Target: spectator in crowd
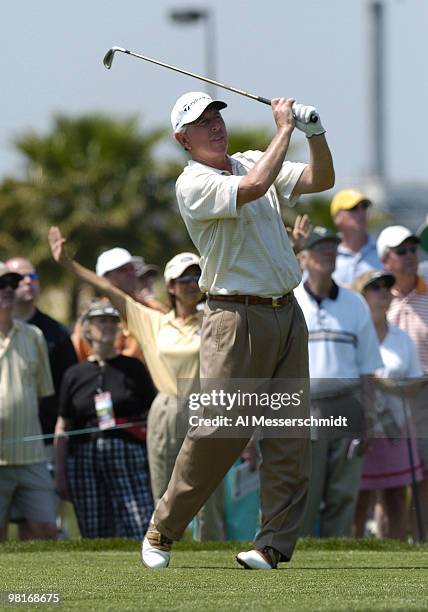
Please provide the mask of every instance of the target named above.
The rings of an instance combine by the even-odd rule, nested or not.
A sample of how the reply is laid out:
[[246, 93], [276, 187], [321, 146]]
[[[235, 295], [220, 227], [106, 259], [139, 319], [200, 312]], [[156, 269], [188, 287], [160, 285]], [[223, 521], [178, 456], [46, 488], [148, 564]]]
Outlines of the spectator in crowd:
[[368, 210], [372, 203], [364, 194], [352, 189], [346, 189], [337, 193], [331, 202], [330, 211], [332, 219], [340, 233], [341, 241], [337, 250], [336, 266], [333, 276], [335, 282], [341, 285], [350, 287], [358, 276], [371, 269], [381, 269], [382, 265], [377, 253], [375, 239], [368, 233], [367, 226]]
[[[70, 332], [60, 323], [40, 310], [36, 305], [40, 292], [39, 276], [30, 260], [23, 257], [13, 257], [6, 261], [8, 269], [19, 274], [23, 277], [15, 293], [14, 318], [24, 321], [39, 328], [42, 332], [48, 347], [49, 360], [55, 393], [49, 397], [41, 398], [39, 402], [39, 417], [44, 435], [52, 436], [45, 439], [46, 452], [50, 471], [54, 471], [53, 458], [53, 436], [58, 413], [58, 399], [61, 382], [65, 371], [78, 360], [70, 336]], [[11, 506], [10, 517], [18, 522], [18, 529], [23, 538], [27, 539], [31, 537], [31, 533], [26, 533], [28, 526], [26, 521], [22, 521]], [[57, 524], [65, 534], [65, 527], [62, 523], [60, 507], [58, 509]]]
[[158, 266], [151, 264], [146, 264], [142, 256], [135, 264], [135, 269], [137, 277], [137, 288], [135, 294], [136, 300], [144, 305], [166, 313], [168, 312], [168, 308], [156, 299], [155, 294], [155, 284], [160, 276], [160, 271]]
[[417, 236], [419, 237], [421, 249], [424, 251], [424, 259], [419, 262], [418, 270], [418, 274], [423, 277], [428, 281], [428, 213], [425, 220], [419, 227], [417, 231]]
[[[376, 390], [375, 397], [376, 416], [373, 433], [364, 458], [355, 525], [357, 537], [363, 537], [372, 491], [382, 492], [379, 498], [385, 520], [378, 521], [377, 532], [380, 537], [399, 539], [405, 542], [407, 533], [407, 517], [406, 502], [407, 486], [412, 483], [412, 469], [406, 437], [406, 422], [401, 398], [402, 388], [398, 388], [399, 396], [391, 385], [394, 379], [398, 379], [397, 383], [423, 375], [423, 371], [413, 343], [406, 332], [386, 320], [386, 315], [392, 299], [391, 288], [396, 280], [390, 272], [373, 270], [365, 273], [357, 278], [354, 288], [363, 295], [369, 306], [379, 341], [383, 366], [375, 371], [375, 376], [381, 386], [384, 380], [385, 386]], [[418, 452], [414, 434], [411, 439], [411, 448], [416, 479], [420, 481], [423, 477], [423, 468]]]
[[141, 427], [117, 428], [118, 422], [138, 423], [144, 421], [155, 395], [155, 390], [146, 369], [140, 360], [117, 354], [114, 345], [120, 319], [119, 313], [108, 301], [97, 301], [92, 303], [83, 318], [83, 332], [92, 349], [91, 355], [84, 361], [70, 368], [65, 374], [61, 389], [59, 417], [56, 428], [58, 436], [70, 430], [98, 428], [96, 432], [57, 438], [57, 489], [62, 498], [71, 500], [74, 506], [81, 534], [84, 538], [111, 537], [125, 537], [139, 539], [143, 536], [153, 510], [146, 447]]
[[323, 416], [343, 416], [348, 418], [349, 432], [337, 430], [324, 431], [320, 428], [313, 433], [315, 438], [312, 443], [312, 466], [307, 505], [303, 527], [303, 535], [315, 535], [319, 532], [322, 537], [351, 537], [353, 516], [358, 494], [362, 461], [361, 452], [362, 448], [361, 435], [364, 425], [360, 398], [366, 386], [367, 379], [381, 364], [378, 342], [368, 307], [362, 298], [350, 289], [338, 286], [332, 277], [334, 271], [339, 239], [330, 231], [321, 227], [314, 227], [305, 247], [304, 258], [307, 280], [295, 289], [295, 296], [303, 311], [309, 331], [309, 365], [313, 414]]
[[[142, 294], [138, 275], [138, 271], [147, 269], [147, 274], [157, 266], [146, 266], [142, 257], [133, 256], [128, 250], [118, 247], [101, 252], [97, 260], [96, 267], [96, 273], [109, 279], [111, 283], [138, 301], [149, 307], [162, 312], [166, 311], [165, 306], [154, 297], [146, 291]], [[135, 338], [130, 334], [126, 328], [121, 327], [116, 338], [116, 351], [128, 357], [136, 357], [144, 362], [144, 356], [140, 346]], [[75, 326], [72, 337], [73, 343], [80, 361], [84, 360], [92, 353], [88, 344], [82, 337], [80, 330], [80, 321], [78, 320]]]
[[[160, 498], [166, 489], [182, 441], [176, 434], [178, 379], [194, 380], [199, 374], [200, 331], [202, 313], [196, 309], [202, 297], [198, 285], [200, 273], [199, 257], [191, 253], [182, 253], [174, 257], [166, 266], [164, 276], [170, 301], [171, 310], [166, 314], [144, 306], [116, 286], [103, 274], [95, 274], [69, 258], [63, 246], [64, 241], [58, 228], [51, 228], [49, 238], [54, 259], [85, 281], [93, 285], [97, 291], [107, 296], [117, 308], [131, 333], [135, 336], [144, 351], [148, 369], [159, 392], [151, 408], [148, 419], [148, 432], [147, 439], [152, 490], [155, 502]], [[213, 540], [223, 539], [223, 499], [222, 486], [215, 492], [198, 516], [199, 530], [198, 539]]]
[[[393, 274], [395, 278], [395, 284], [391, 290], [393, 298], [387, 316], [389, 321], [407, 333], [415, 345], [424, 373], [428, 374], [428, 286], [426, 281], [418, 275], [418, 250], [420, 239], [404, 226], [389, 226], [380, 233], [377, 242], [378, 254], [384, 265], [385, 269]], [[415, 421], [416, 428], [420, 433], [418, 440], [418, 447], [424, 466], [424, 479], [418, 483], [418, 489], [421, 506], [424, 516], [425, 531], [428, 531], [428, 440], [427, 433], [428, 427], [425, 420], [426, 406], [416, 404]], [[420, 396], [422, 404], [424, 399]]]
[[23, 277], [15, 272], [11, 272], [4, 263], [0, 263], [0, 541], [5, 541], [9, 507], [13, 504], [17, 513], [27, 521], [27, 537], [34, 539], [56, 539], [57, 535], [55, 520], [55, 499], [53, 482], [46, 465], [44, 445], [41, 438], [26, 442], [25, 437], [41, 436], [41, 427], [38, 415], [38, 398], [50, 396], [54, 393], [46, 343], [40, 330], [34, 326], [12, 318], [16, 290]]
[[[96, 267], [96, 271], [97, 275], [106, 277], [113, 285], [143, 304], [161, 312], [165, 312], [165, 306], [156, 299], [153, 294], [153, 274], [158, 270], [156, 266], [145, 264], [144, 259], [138, 256], [133, 256], [125, 249], [116, 247], [100, 254], [97, 260]], [[141, 281], [140, 277], [148, 276], [145, 280], [145, 287], [150, 288], [152, 294], [140, 296]]]
[[[62, 379], [66, 369], [78, 362], [70, 336], [70, 332], [60, 323], [37, 308], [37, 302], [40, 292], [39, 277], [33, 265], [28, 259], [21, 257], [14, 257], [5, 262], [8, 269], [19, 274], [23, 277], [15, 293], [14, 318], [36, 326], [42, 331], [48, 348], [49, 359], [55, 392], [55, 394], [40, 401], [39, 413], [43, 434], [53, 434], [58, 414], [58, 395]], [[49, 447], [49, 456], [52, 457], [53, 438], [47, 438], [44, 443]]]
[[[140, 258], [132, 256], [130, 252], [120, 247], [117, 247], [101, 253], [96, 262], [96, 273], [101, 276], [105, 276], [114, 284], [120, 288], [126, 293], [133, 295], [137, 288], [137, 279], [135, 271], [135, 265]], [[138, 358], [144, 361], [144, 356], [136, 340], [130, 335], [126, 329], [119, 328], [116, 340], [116, 351], [126, 356]], [[80, 362], [84, 360], [91, 354], [91, 347], [82, 336], [81, 329], [81, 319], [78, 319], [73, 331], [72, 339]]]

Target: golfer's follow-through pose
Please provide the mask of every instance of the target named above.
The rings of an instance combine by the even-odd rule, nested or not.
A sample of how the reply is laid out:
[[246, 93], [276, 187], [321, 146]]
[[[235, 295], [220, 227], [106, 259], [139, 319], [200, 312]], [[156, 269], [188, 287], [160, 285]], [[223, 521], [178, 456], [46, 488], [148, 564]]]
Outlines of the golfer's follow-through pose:
[[[202, 329], [200, 377], [202, 391], [205, 379], [262, 378], [269, 379], [308, 378], [307, 331], [303, 315], [293, 296], [293, 289], [300, 283], [301, 273], [280, 215], [280, 203], [294, 200], [299, 194], [322, 191], [334, 185], [333, 163], [320, 120], [310, 123], [309, 118], [315, 108], [295, 104], [293, 99], [272, 99], [272, 109], [277, 131], [265, 152], [251, 151], [227, 156], [228, 135], [220, 110], [228, 105], [199, 92], [191, 92], [178, 99], [172, 111], [171, 117], [175, 138], [189, 153], [192, 158], [177, 181], [176, 190], [180, 211], [191, 237], [201, 256], [200, 290], [208, 294]], [[167, 491], [158, 503], [142, 547], [142, 561], [149, 568], [162, 568], [169, 564], [172, 542], [179, 539], [193, 517], [222, 479], [247, 442], [244, 438], [220, 438], [213, 428], [186, 437], [177, 459]], [[254, 550], [238, 553], [237, 562], [249, 569], [274, 569], [279, 561], [290, 561], [298, 536], [307, 494], [310, 460], [309, 440], [300, 438], [267, 438], [260, 442], [262, 461], [260, 472], [262, 526], [256, 538]], [[308, 136], [310, 155], [309, 164], [283, 162], [295, 126]]]

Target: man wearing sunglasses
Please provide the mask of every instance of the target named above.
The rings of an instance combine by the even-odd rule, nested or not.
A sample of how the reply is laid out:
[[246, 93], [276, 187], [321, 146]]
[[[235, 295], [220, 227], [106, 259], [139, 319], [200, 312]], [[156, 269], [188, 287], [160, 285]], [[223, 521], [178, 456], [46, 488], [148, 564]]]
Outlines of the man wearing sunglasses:
[[[16, 290], [13, 314], [14, 318], [38, 327], [42, 332], [48, 348], [49, 361], [55, 390], [55, 394], [39, 400], [39, 417], [42, 429], [43, 435], [53, 435], [58, 413], [58, 396], [63, 376], [66, 370], [77, 362], [76, 354], [70, 338], [70, 332], [65, 326], [37, 308], [37, 303], [40, 293], [39, 276], [31, 261], [23, 257], [13, 257], [6, 261], [6, 265], [10, 271], [18, 274], [22, 277]], [[11, 520], [17, 520], [20, 537], [30, 538], [33, 534], [27, 533], [29, 524], [16, 514], [14, 506], [11, 507]], [[45, 443], [45, 449], [49, 467], [52, 471], [53, 449], [53, 438], [46, 438]]]
[[53, 482], [47, 469], [43, 442], [39, 438], [26, 443], [25, 438], [41, 435], [41, 429], [38, 417], [38, 398], [53, 395], [53, 388], [46, 344], [41, 331], [34, 326], [12, 318], [16, 290], [23, 277], [0, 262], [0, 541], [4, 541], [6, 537], [8, 514], [12, 503], [19, 515], [28, 522], [28, 533], [34, 539], [55, 539], [57, 535], [55, 521], [55, 502]]
[[[425, 374], [428, 375], [428, 286], [426, 281], [418, 275], [419, 251], [420, 238], [414, 234], [406, 227], [397, 225], [385, 228], [380, 234], [377, 241], [377, 250], [385, 268], [395, 276], [395, 283], [392, 289], [393, 299], [388, 314], [388, 320], [408, 333], [414, 343]], [[426, 412], [426, 404], [416, 408], [415, 419], [419, 437], [418, 442], [419, 451], [425, 465], [424, 480], [418, 483], [419, 496], [424, 515], [425, 531], [428, 532], [428, 424], [419, 420]]]
[[[70, 366], [78, 362], [70, 337], [70, 332], [60, 323], [36, 307], [40, 292], [39, 276], [33, 265], [28, 259], [21, 257], [14, 257], [5, 262], [9, 270], [23, 276], [15, 292], [15, 301], [13, 314], [15, 318], [38, 327], [42, 332], [48, 347], [49, 359], [55, 391], [55, 395], [40, 402], [39, 416], [44, 434], [54, 434], [58, 408], [56, 395], [59, 391], [63, 375]], [[47, 452], [52, 448], [53, 439], [47, 439], [45, 443], [48, 447]]]
[[350, 287], [359, 275], [373, 269], [382, 269], [382, 265], [378, 256], [376, 248], [376, 242], [367, 230], [368, 211], [372, 202], [362, 193], [353, 189], [346, 189], [337, 193], [331, 202], [330, 211], [332, 219], [340, 233], [341, 241], [338, 248], [335, 271], [333, 277], [337, 284]]

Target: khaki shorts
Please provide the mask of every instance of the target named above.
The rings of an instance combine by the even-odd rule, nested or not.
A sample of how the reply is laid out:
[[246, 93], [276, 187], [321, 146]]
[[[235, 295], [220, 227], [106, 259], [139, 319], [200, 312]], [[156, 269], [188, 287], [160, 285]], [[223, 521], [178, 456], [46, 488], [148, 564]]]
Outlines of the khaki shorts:
[[56, 503], [53, 482], [45, 463], [38, 463], [21, 466], [0, 466], [0, 528], [4, 527], [7, 520], [9, 508], [13, 502], [14, 511], [18, 516], [31, 521], [56, 524]]

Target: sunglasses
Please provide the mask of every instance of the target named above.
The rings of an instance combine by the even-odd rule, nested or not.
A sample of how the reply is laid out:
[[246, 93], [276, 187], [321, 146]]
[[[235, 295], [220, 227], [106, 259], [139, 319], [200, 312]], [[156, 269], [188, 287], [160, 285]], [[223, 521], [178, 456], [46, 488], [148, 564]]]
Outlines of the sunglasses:
[[30, 273], [23, 274], [24, 279], [25, 278], [29, 278], [33, 282], [38, 280], [39, 278], [39, 277], [38, 273], [34, 272], [30, 272]]
[[200, 278], [200, 275], [186, 275], [176, 278], [175, 280], [178, 282], [183, 283], [192, 283], [190, 282], [198, 283]]
[[402, 256], [406, 255], [408, 253], [415, 254], [417, 251], [417, 246], [413, 245], [411, 245], [411, 246], [404, 247], [406, 246], [398, 247], [393, 250], [396, 255]]
[[360, 202], [355, 206], [350, 209], [351, 212], [361, 210], [361, 209], [366, 210], [370, 207], [370, 204], [367, 202]]
[[14, 277], [10, 277], [4, 276], [6, 277], [0, 277], [0, 289], [11, 288], [11, 289], [16, 290], [19, 284], [20, 280]]
[[382, 289], [389, 289], [390, 287], [386, 282], [382, 281], [374, 281], [374, 282], [367, 285], [366, 289], [369, 289], [375, 291], [379, 291]]

